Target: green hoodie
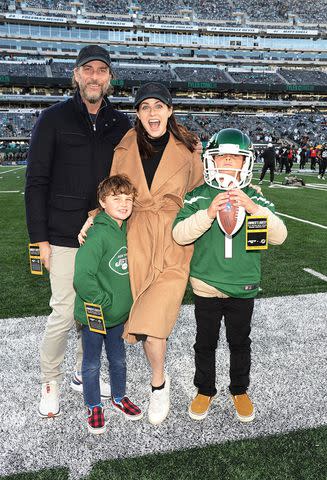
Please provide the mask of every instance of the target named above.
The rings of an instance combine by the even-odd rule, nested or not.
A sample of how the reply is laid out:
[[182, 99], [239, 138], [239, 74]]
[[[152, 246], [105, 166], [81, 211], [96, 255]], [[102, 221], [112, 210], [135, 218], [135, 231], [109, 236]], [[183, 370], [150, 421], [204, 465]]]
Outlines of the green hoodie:
[[94, 226], [89, 229], [87, 239], [84, 245], [80, 247], [77, 253], [75, 263], [74, 285], [76, 292], [74, 315], [76, 320], [83, 324], [88, 324], [83, 302], [101, 304], [106, 326], [113, 327], [127, 320], [132, 303], [132, 299], [128, 271], [126, 237], [126, 221], [120, 228], [116, 221], [103, 211], [94, 218]]

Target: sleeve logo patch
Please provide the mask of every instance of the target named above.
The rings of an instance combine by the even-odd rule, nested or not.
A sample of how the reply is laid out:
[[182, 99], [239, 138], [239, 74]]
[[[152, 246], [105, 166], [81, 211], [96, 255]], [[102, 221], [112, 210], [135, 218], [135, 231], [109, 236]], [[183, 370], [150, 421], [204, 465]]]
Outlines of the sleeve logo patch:
[[116, 273], [120, 275], [128, 275], [129, 273], [128, 267], [127, 252], [127, 247], [125, 246], [119, 249], [114, 255], [109, 262], [109, 268]]

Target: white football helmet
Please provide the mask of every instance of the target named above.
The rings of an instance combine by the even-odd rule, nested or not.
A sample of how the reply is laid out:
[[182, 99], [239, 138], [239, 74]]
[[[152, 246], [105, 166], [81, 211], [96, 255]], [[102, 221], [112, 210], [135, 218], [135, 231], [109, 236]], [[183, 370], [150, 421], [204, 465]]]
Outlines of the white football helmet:
[[[254, 156], [252, 143], [249, 137], [238, 129], [228, 128], [219, 131], [212, 136], [207, 145], [204, 155], [204, 179], [207, 184], [217, 189], [228, 190], [235, 188], [243, 188], [251, 183], [252, 176], [252, 172], [254, 161]], [[217, 168], [214, 158], [217, 155], [223, 155], [226, 154], [235, 154], [244, 156], [243, 166], [240, 169], [224, 167], [224, 174], [220, 171], [221, 169]], [[239, 180], [237, 178], [237, 173], [241, 174]]]

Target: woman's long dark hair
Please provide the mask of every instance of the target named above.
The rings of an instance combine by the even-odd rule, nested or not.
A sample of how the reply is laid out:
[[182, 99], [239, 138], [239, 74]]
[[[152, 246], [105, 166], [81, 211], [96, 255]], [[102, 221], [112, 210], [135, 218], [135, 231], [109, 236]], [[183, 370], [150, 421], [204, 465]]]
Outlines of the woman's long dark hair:
[[[167, 130], [173, 134], [175, 138], [183, 143], [189, 151], [194, 152], [196, 143], [198, 142], [198, 137], [187, 129], [186, 127], [178, 123], [173, 112], [172, 114], [168, 119], [167, 126]], [[135, 124], [135, 128], [137, 135], [137, 142], [140, 155], [142, 159], [149, 160], [153, 156], [154, 152], [154, 148], [149, 141], [148, 135], [139, 118], [137, 117]]]

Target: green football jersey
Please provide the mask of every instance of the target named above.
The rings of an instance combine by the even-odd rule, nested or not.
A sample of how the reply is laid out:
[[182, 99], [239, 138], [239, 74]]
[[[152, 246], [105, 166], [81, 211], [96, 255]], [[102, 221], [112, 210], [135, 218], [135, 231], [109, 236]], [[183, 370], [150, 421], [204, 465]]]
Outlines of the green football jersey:
[[[229, 296], [239, 298], [248, 298], [255, 297], [258, 293], [261, 276], [261, 251], [246, 250], [246, 224], [245, 220], [239, 231], [232, 236], [232, 258], [225, 258], [225, 235], [215, 219], [210, 228], [194, 242], [194, 251], [191, 263], [190, 275], [216, 288]], [[184, 201], [184, 207], [179, 211], [173, 226], [201, 210], [206, 210], [210, 205], [213, 199], [222, 191], [203, 184], [186, 195]], [[268, 208], [274, 213], [274, 205], [251, 187], [245, 187], [243, 190], [255, 203]]]

